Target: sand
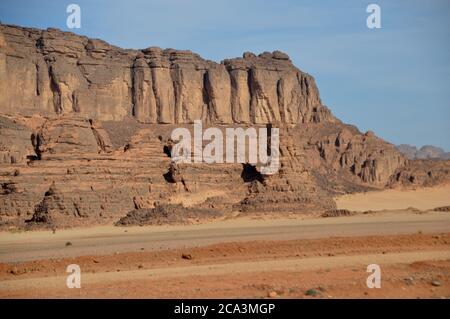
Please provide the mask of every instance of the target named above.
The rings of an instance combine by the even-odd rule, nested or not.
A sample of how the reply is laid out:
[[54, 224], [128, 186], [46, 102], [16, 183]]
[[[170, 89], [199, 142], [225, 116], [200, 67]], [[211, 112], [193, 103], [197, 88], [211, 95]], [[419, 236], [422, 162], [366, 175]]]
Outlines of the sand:
[[[55, 232], [41, 231], [12, 233], [0, 232], [0, 298], [269, 298], [414, 298], [450, 298], [450, 214], [444, 211], [436, 212], [429, 209], [449, 205], [449, 186], [408, 191], [392, 190], [342, 196], [337, 199], [339, 208], [360, 211], [374, 210], [369, 214], [357, 214], [352, 216], [321, 218], [302, 215], [275, 218], [276, 214], [253, 217], [239, 217], [196, 225], [176, 226], [115, 227], [107, 226], [69, 229]], [[69, 264], [79, 264], [82, 273], [80, 290], [66, 288], [66, 269]], [[382, 288], [370, 290], [366, 284], [368, 264], [379, 264], [382, 272]]]
[[335, 198], [339, 210], [340, 209], [346, 209], [352, 211], [363, 211], [374, 210], [372, 211], [389, 210], [406, 209], [411, 207], [421, 210], [428, 210], [444, 206], [450, 206], [450, 185], [448, 185], [430, 188], [423, 188], [415, 190], [405, 190], [393, 189], [346, 195]]

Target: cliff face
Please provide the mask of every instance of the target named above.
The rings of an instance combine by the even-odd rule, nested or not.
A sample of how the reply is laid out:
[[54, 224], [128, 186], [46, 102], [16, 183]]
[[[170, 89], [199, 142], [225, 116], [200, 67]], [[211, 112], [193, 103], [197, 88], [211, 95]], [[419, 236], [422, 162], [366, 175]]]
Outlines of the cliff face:
[[102, 121], [119, 121], [130, 115], [144, 123], [192, 123], [196, 118], [211, 123], [236, 123], [245, 124], [279, 122], [284, 123], [301, 123], [330, 121], [334, 120], [327, 108], [321, 104], [318, 90], [312, 77], [294, 67], [287, 55], [278, 51], [256, 55], [247, 52], [243, 58], [225, 60], [220, 64], [205, 60], [190, 51], [179, 51], [171, 49], [149, 48], [141, 50], [125, 50], [110, 45], [104, 41], [91, 39], [54, 29], [40, 30], [0, 25], [0, 103], [3, 112], [14, 114], [32, 114], [51, 115], [75, 112]]
[[[140, 212], [166, 212], [172, 212], [177, 216], [195, 216], [197, 210], [216, 216], [234, 211], [307, 212], [318, 212], [335, 208], [333, 195], [385, 187], [433, 185], [449, 181], [450, 162], [410, 162], [391, 145], [369, 132], [363, 134], [359, 130], [336, 119], [321, 102], [318, 90], [312, 77], [293, 66], [287, 55], [278, 51], [256, 55], [246, 52], [242, 58], [226, 60], [219, 64], [205, 60], [190, 51], [162, 50], [158, 48], [139, 50], [124, 50], [96, 40], [52, 29], [40, 30], [0, 25], [0, 227], [26, 227], [32, 225], [68, 226], [116, 221], [133, 210], [132, 216], [140, 221]], [[280, 129], [280, 170], [276, 175], [264, 176], [250, 164], [190, 164], [174, 165], [168, 155], [172, 142], [170, 138], [172, 130], [181, 126], [192, 129], [191, 122], [201, 119], [205, 128], [209, 126], [260, 127], [270, 122]]]

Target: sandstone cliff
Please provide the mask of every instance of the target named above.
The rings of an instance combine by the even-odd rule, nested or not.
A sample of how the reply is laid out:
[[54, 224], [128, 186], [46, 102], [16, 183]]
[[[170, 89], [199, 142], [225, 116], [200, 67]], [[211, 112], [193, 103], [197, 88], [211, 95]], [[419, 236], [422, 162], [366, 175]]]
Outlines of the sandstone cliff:
[[[295, 67], [286, 54], [278, 51], [257, 55], [246, 53], [242, 57], [217, 63], [205, 60], [193, 52], [169, 49], [149, 48], [141, 50], [124, 50], [104, 42], [53, 29], [42, 30], [0, 25], [0, 227], [31, 227], [43, 225], [57, 227], [123, 221], [153, 224], [147, 218], [161, 219], [154, 214], [169, 214], [171, 220], [190, 219], [205, 215], [217, 216], [238, 212], [319, 212], [336, 208], [332, 196], [344, 193], [389, 187], [432, 185], [449, 182], [449, 161], [431, 162], [408, 161], [394, 146], [377, 137], [371, 132], [362, 133], [355, 127], [342, 123], [323, 105], [313, 78]], [[268, 122], [280, 128], [280, 170], [276, 175], [264, 176], [251, 164], [172, 164], [168, 151], [172, 144], [170, 136], [173, 129], [182, 126], [192, 130], [190, 123], [200, 118], [205, 126], [263, 127]]]
[[75, 112], [93, 119], [119, 121], [130, 115], [143, 123], [191, 123], [197, 119], [212, 123], [302, 123], [328, 121], [334, 120], [327, 108], [321, 104], [318, 90], [312, 77], [293, 66], [288, 56], [282, 52], [264, 53], [257, 56], [248, 52], [241, 58], [226, 60], [219, 64], [205, 60], [195, 53], [170, 49], [163, 50], [155, 47], [139, 50], [126, 50], [115, 47], [105, 42], [53, 29], [42, 30], [0, 25], [0, 102], [2, 113], [51, 115]]

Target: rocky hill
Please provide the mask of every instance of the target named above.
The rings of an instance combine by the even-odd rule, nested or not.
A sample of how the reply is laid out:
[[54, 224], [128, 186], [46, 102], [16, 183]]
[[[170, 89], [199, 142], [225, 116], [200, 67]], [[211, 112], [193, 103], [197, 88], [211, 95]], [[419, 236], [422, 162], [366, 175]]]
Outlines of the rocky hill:
[[[117, 222], [127, 216], [127, 225], [134, 220], [145, 225], [145, 218], [180, 222], [241, 212], [306, 213], [321, 212], [335, 208], [333, 195], [387, 187], [432, 185], [447, 182], [449, 178], [449, 162], [409, 161], [392, 145], [375, 136], [372, 132], [361, 133], [357, 128], [340, 122], [322, 103], [313, 77], [297, 69], [286, 54], [278, 51], [260, 54], [244, 53], [243, 57], [217, 63], [203, 59], [195, 53], [154, 47], [141, 50], [125, 50], [101, 41], [53, 29], [42, 30], [0, 25], [0, 222], [2, 227], [67, 227], [84, 224]], [[251, 164], [173, 164], [170, 158], [170, 134], [173, 129], [182, 126], [192, 130], [191, 122], [200, 118], [206, 127], [214, 125], [223, 130], [228, 126], [241, 127], [262, 127], [269, 123], [280, 128], [280, 144], [281, 166], [277, 175], [264, 176]]]
[[446, 152], [441, 148], [435, 146], [429, 145], [425, 145], [418, 149], [417, 147], [405, 144], [397, 145], [397, 149], [402, 153], [409, 159], [443, 159], [445, 160], [450, 159], [450, 152]]
[[189, 123], [197, 119], [213, 123], [266, 123], [271, 122], [294, 123], [305, 123], [334, 120], [327, 108], [321, 105], [318, 90], [312, 77], [294, 67], [286, 54], [280, 52], [264, 53], [257, 56], [248, 52], [241, 58], [226, 60], [219, 64], [205, 60], [195, 53], [154, 47], [141, 50], [123, 50], [104, 42], [53, 29], [40, 30], [6, 26], [2, 25], [0, 29], [0, 63], [2, 70], [0, 76], [1, 90], [0, 103], [3, 113], [51, 115], [75, 112], [97, 120], [106, 121], [110, 120], [119, 121], [130, 115], [143, 123]]

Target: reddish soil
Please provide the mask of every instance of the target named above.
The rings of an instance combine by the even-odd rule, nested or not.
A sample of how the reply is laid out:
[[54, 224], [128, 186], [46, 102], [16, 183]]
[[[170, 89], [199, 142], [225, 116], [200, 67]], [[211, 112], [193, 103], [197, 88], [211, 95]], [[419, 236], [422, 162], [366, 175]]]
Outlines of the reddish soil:
[[[303, 298], [368, 297], [431, 298], [450, 297], [450, 260], [448, 256], [450, 245], [450, 234], [419, 234], [406, 235], [278, 241], [256, 241], [218, 244], [194, 248], [178, 249], [151, 252], [141, 251], [99, 256], [86, 256], [71, 258], [42, 260], [19, 263], [0, 263], [0, 297], [5, 298], [23, 297], [28, 298], [64, 297], [177, 298], [206, 298], [235, 297], [254, 298], [267, 297], [270, 292], [275, 292], [278, 298]], [[363, 260], [368, 256], [383, 256], [391, 261], [382, 264], [382, 289], [369, 289], [366, 285], [367, 271]], [[82, 289], [68, 289], [65, 285], [67, 264], [78, 264], [82, 270]], [[305, 262], [305, 266], [298, 268], [290, 266], [295, 261]], [[434, 252], [435, 260], [423, 260], [429, 252]], [[418, 261], [403, 260], [404, 253]], [[313, 296], [304, 295], [308, 289], [314, 289]], [[245, 269], [247, 265], [255, 265], [255, 269]], [[357, 262], [351, 266], [353, 258]]]

